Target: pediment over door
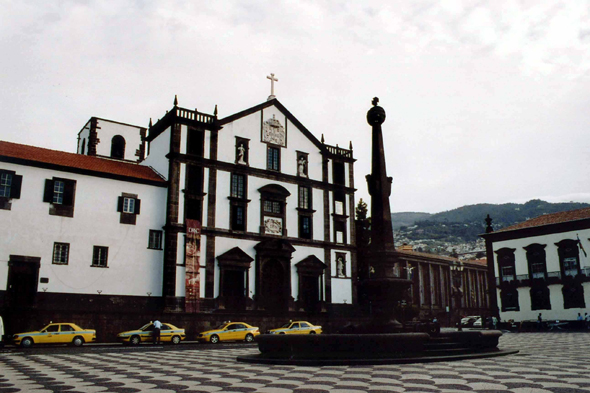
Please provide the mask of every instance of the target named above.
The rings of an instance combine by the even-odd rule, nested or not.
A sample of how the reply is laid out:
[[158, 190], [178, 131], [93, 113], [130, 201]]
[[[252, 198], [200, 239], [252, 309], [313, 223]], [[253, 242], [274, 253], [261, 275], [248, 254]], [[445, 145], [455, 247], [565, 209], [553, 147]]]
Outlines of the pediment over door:
[[318, 258], [314, 255], [310, 255], [299, 262], [295, 265], [297, 268], [298, 273], [312, 275], [319, 275], [323, 274], [324, 270], [327, 269], [327, 265], [325, 264]]
[[262, 255], [273, 256], [281, 256], [290, 258], [295, 249], [292, 244], [288, 241], [283, 239], [269, 239], [260, 242], [254, 247], [258, 254]]
[[238, 247], [235, 247], [217, 257], [220, 267], [230, 267], [246, 269], [250, 268], [251, 263], [254, 259]]

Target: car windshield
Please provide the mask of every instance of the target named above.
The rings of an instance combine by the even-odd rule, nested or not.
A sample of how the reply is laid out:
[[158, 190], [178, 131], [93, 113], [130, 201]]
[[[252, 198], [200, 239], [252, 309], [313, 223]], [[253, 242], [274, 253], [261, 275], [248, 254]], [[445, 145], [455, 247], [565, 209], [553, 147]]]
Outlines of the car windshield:
[[283, 325], [279, 328], [289, 328], [291, 325], [291, 323], [287, 323]]
[[219, 329], [219, 330], [223, 329], [227, 326], [229, 325], [226, 323], [224, 323], [220, 325], [215, 329]]
[[152, 326], [152, 323], [149, 323], [145, 325], [140, 328], [139, 330], [146, 331], [144, 330], [148, 330], [149, 327]]

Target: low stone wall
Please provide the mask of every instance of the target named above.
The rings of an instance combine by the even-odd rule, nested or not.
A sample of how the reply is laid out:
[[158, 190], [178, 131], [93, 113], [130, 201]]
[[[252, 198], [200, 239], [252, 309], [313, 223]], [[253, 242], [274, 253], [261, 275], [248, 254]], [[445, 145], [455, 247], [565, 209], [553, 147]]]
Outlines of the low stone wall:
[[320, 358], [324, 356], [332, 358], [337, 357], [366, 357], [369, 353], [371, 357], [390, 356], [396, 353], [400, 354], [414, 352], [420, 352], [424, 350], [424, 345], [431, 337], [425, 333], [401, 333], [399, 334], [341, 334], [319, 335], [263, 335], [256, 338], [261, 353], [265, 356], [282, 356], [287, 353], [291, 357], [309, 357]]

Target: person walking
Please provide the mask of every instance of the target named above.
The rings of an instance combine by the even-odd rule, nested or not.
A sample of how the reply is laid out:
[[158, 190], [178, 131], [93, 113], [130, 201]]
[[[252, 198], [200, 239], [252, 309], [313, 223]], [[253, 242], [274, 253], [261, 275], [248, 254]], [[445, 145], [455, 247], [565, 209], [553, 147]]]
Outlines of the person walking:
[[160, 344], [160, 335], [162, 324], [159, 320], [156, 319], [153, 323], [154, 328], [152, 334], [153, 340], [153, 344]]
[[538, 331], [542, 330], [542, 315], [540, 312], [537, 319], [537, 329]]

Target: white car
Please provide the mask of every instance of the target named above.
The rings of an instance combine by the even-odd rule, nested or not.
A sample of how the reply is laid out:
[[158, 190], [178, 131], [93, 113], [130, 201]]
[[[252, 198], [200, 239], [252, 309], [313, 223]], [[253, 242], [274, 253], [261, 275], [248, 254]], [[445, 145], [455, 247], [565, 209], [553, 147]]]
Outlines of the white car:
[[473, 324], [473, 327], [476, 328], [480, 328], [484, 325], [483, 324], [482, 318], [478, 318], [478, 320], [477, 318]]
[[472, 326], [475, 321], [479, 318], [481, 318], [478, 316], [466, 316], [461, 319], [461, 325], [469, 327]]

